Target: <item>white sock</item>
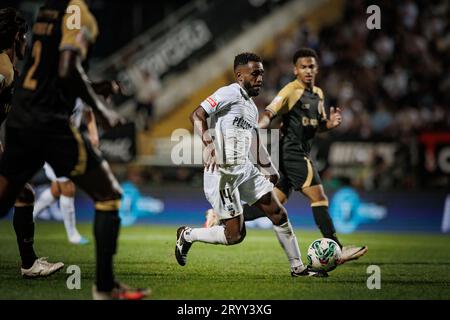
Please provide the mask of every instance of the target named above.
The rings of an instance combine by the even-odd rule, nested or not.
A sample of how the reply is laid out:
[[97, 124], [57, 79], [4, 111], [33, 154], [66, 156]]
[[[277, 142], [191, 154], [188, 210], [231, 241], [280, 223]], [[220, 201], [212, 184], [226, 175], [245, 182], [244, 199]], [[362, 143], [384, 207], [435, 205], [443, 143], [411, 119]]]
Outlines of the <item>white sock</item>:
[[75, 208], [74, 201], [74, 197], [69, 197], [62, 195], [60, 197], [60, 209], [62, 213], [64, 221], [64, 224], [69, 241], [79, 241], [80, 235], [76, 227]]
[[279, 241], [287, 256], [292, 268], [303, 266], [300, 250], [297, 241], [296, 237], [289, 220], [283, 224], [279, 226], [274, 225], [273, 228]]
[[52, 204], [57, 200], [52, 194], [51, 192], [51, 188], [47, 189], [41, 193], [34, 206], [33, 216], [34, 220], [44, 209], [48, 207]]
[[220, 244], [227, 245], [227, 240], [225, 234], [225, 230], [223, 226], [214, 226], [210, 228], [196, 228], [189, 231], [185, 232], [184, 236], [187, 242], [195, 242], [197, 241], [214, 244]]

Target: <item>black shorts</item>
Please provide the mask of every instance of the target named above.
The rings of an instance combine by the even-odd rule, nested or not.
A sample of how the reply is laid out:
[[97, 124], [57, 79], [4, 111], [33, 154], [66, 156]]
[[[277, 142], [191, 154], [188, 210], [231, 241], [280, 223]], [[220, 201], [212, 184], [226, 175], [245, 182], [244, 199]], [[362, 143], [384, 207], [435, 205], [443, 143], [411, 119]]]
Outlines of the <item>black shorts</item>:
[[280, 179], [276, 186], [279, 189], [287, 196], [291, 194], [292, 190], [298, 191], [311, 186], [318, 185], [322, 184], [320, 177], [318, 173], [311, 160], [306, 157], [302, 158], [299, 158], [298, 161], [291, 161], [281, 160], [280, 169]]
[[53, 133], [27, 129], [20, 129], [6, 126], [5, 139], [5, 149], [0, 161], [0, 174], [4, 176], [13, 183], [24, 184], [32, 178], [36, 172], [42, 168], [45, 162], [48, 162], [55, 171], [56, 176], [60, 177], [64, 176], [69, 178], [82, 175], [99, 166], [103, 160], [98, 150], [94, 149], [87, 137], [83, 135], [74, 127], [68, 126]]

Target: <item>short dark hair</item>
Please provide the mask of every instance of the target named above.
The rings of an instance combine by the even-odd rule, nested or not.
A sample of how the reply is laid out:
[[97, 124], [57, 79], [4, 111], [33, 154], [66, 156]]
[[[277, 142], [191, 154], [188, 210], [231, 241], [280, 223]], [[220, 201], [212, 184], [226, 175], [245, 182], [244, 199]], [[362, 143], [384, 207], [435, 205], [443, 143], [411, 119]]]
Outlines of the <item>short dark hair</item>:
[[16, 9], [9, 7], [0, 9], [0, 52], [13, 46], [15, 38], [17, 32], [24, 34], [28, 31], [28, 26], [25, 20]]
[[234, 60], [234, 69], [235, 69], [240, 65], [245, 65], [249, 63], [250, 61], [257, 62], [262, 62], [262, 59], [257, 55], [253, 53], [248, 52], [244, 52], [237, 55]]
[[295, 52], [295, 53], [293, 57], [293, 62], [294, 66], [296, 64], [298, 59], [300, 58], [307, 57], [312, 57], [316, 59], [316, 60], [318, 64], [318, 56], [315, 50], [310, 48], [302, 48]]

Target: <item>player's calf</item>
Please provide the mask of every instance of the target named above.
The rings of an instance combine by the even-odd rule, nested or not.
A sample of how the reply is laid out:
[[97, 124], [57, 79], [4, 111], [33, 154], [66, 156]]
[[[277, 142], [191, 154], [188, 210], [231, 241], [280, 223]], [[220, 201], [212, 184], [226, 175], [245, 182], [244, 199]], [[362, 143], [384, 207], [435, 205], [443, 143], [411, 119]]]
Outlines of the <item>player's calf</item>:
[[241, 230], [237, 231], [232, 231], [230, 232], [228, 228], [225, 228], [225, 236], [227, 240], [227, 244], [229, 245], [233, 245], [241, 243], [244, 239], [246, 235], [246, 230], [244, 226]]
[[256, 207], [263, 211], [275, 226], [280, 226], [288, 221], [287, 213], [284, 207], [276, 200], [276, 196], [273, 192], [269, 192], [259, 199], [254, 205]]

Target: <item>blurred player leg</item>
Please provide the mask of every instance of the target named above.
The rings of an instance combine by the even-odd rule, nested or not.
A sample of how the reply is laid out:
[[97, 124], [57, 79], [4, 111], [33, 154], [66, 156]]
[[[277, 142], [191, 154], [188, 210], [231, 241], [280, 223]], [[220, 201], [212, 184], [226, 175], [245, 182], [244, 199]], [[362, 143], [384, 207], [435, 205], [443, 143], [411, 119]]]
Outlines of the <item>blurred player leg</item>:
[[82, 236], [79, 232], [76, 227], [75, 202], [75, 186], [73, 182], [67, 179], [61, 178], [61, 180], [57, 182], [60, 186], [61, 194], [59, 201], [60, 205], [60, 210], [62, 211], [64, 223], [69, 242], [75, 244], [84, 244], [88, 243], [88, 240]]
[[45, 257], [38, 259], [33, 247], [34, 241], [34, 234], [35, 228], [33, 218], [34, 192], [29, 184], [26, 184], [17, 198], [14, 209], [13, 224], [17, 239], [18, 246], [22, 262], [21, 271], [23, 277], [30, 278], [43, 277], [48, 276], [62, 269], [64, 266], [63, 262], [51, 263], [47, 262]]
[[102, 161], [101, 165], [91, 170], [85, 174], [72, 177], [72, 180], [78, 185], [94, 200], [95, 204], [94, 233], [96, 244], [96, 280], [93, 289], [93, 299], [141, 299], [146, 296], [149, 292], [148, 290], [134, 289], [130, 288], [123, 284], [118, 283], [114, 277], [113, 266], [113, 257], [117, 250], [117, 244], [120, 226], [120, 219], [118, 214], [118, 210], [120, 206], [121, 192], [119, 184], [112, 173], [110, 168], [106, 161]]
[[18, 196], [14, 206], [13, 224], [17, 239], [18, 246], [22, 262], [22, 269], [30, 269], [37, 258], [33, 248], [34, 238], [34, 230], [35, 228], [33, 220], [34, 193], [29, 184], [26, 184], [25, 186]]
[[45, 190], [41, 193], [36, 201], [34, 208], [33, 214], [33, 218], [36, 219], [40, 215], [42, 211], [50, 206], [57, 201], [59, 195], [55, 195], [55, 193], [53, 188], [53, 184], [52, 182], [52, 187], [50, 187]]
[[49, 164], [45, 163], [43, 167], [46, 176], [51, 182], [51, 187], [42, 192], [36, 202], [35, 207], [33, 214], [34, 218], [37, 218], [42, 211], [57, 201], [61, 194], [61, 190], [59, 185], [57, 181], [57, 178], [53, 170]]
[[[0, 166], [1, 175], [0, 176], [0, 212], [1, 216], [5, 216], [15, 202], [15, 207], [13, 219], [13, 223], [22, 264], [21, 265], [21, 272], [23, 276], [32, 278], [50, 275], [59, 270], [65, 265], [61, 262], [55, 263], [49, 263], [43, 259], [38, 259], [33, 247], [34, 243], [34, 228], [33, 215], [34, 193], [28, 183], [25, 187], [25, 181], [35, 173], [35, 169], [27, 170], [20, 169], [17, 165], [21, 162], [12, 160], [21, 153], [14, 152], [8, 152], [8, 150], [3, 154]], [[5, 175], [12, 175], [16, 179], [9, 179], [4, 176], [3, 171]], [[13, 171], [20, 170], [21, 174]], [[24, 159], [20, 156], [19, 159]]]

